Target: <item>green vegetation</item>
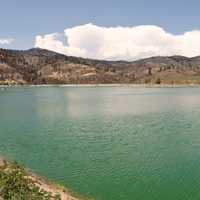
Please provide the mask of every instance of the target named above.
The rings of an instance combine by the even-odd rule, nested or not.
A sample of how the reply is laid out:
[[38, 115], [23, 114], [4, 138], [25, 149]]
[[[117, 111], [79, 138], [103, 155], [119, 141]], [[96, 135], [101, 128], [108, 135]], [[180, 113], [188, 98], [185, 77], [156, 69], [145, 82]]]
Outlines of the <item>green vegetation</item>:
[[4, 165], [0, 165], [0, 199], [2, 198], [5, 200], [59, 200], [61, 199], [60, 195], [52, 195], [51, 193], [44, 190], [40, 188], [37, 182], [37, 181], [30, 177], [30, 176], [24, 168], [15, 163], [10, 163], [4, 162]]

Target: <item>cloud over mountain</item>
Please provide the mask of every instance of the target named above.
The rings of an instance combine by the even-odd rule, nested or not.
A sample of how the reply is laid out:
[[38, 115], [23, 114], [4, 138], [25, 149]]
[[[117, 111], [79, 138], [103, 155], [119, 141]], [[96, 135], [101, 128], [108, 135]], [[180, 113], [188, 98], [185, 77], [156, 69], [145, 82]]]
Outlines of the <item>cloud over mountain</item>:
[[4, 39], [0, 38], [0, 45], [8, 45], [14, 42], [14, 39], [12, 38], [2, 38]]
[[[40, 35], [36, 36], [35, 43], [35, 47], [38, 47], [55, 51], [61, 53], [69, 55], [91, 58], [99, 59], [114, 60], [134, 60], [158, 55], [162, 56], [181, 55], [190, 57], [200, 55], [200, 30], [196, 30], [190, 31], [180, 35], [175, 35], [171, 33], [166, 32], [163, 28], [156, 26], [151, 25], [147, 25], [131, 27], [103, 27], [94, 25], [90, 23], [91, 24], [87, 24], [65, 29], [63, 33], [55, 33], [44, 35]], [[64, 41], [59, 38], [64, 35]]]

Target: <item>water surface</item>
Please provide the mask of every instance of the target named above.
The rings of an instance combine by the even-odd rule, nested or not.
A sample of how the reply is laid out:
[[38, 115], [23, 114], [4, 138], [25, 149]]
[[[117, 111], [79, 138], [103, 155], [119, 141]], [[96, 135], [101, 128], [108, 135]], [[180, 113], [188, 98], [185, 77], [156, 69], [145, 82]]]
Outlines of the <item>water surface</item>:
[[13, 88], [0, 89], [0, 153], [29, 167], [38, 173], [62, 184], [81, 194], [93, 197], [98, 200], [200, 200], [200, 88], [144, 88], [122, 87], [17, 87]]

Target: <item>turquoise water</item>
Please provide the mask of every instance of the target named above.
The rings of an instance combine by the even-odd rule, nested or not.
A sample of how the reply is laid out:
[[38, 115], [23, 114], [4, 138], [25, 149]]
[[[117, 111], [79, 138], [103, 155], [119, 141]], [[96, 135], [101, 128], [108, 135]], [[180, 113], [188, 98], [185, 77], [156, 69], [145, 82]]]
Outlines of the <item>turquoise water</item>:
[[0, 89], [0, 153], [29, 167], [38, 173], [60, 183], [85, 196], [93, 197], [97, 200], [200, 200], [200, 88], [142, 88], [120, 87], [18, 87], [14, 88]]

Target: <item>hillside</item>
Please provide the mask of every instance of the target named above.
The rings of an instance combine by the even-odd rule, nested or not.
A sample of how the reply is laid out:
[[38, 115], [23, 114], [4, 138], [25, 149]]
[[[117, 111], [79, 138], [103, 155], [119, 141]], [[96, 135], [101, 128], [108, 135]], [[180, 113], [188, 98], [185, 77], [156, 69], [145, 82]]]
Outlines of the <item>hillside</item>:
[[150, 84], [192, 84], [190, 83], [200, 84], [200, 57], [187, 58], [182, 56], [160, 57], [153, 57], [132, 62], [120, 61], [106, 61], [87, 59], [67, 56], [43, 49], [34, 48], [32, 49], [23, 51], [0, 49], [0, 84], [10, 85], [14, 84], [97, 84], [122, 83], [133, 84], [131, 83], [139, 84], [143, 83]]

